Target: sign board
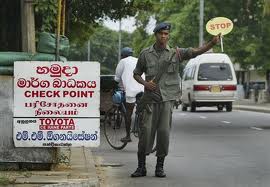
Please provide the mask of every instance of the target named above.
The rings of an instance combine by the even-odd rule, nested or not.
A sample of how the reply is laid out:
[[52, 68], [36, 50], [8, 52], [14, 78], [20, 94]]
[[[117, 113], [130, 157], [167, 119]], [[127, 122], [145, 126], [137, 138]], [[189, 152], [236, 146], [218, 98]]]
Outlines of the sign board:
[[14, 127], [13, 134], [14, 142], [16, 147], [35, 147], [66, 146], [75, 146], [98, 147], [100, 140], [100, 114], [99, 110], [100, 100], [100, 64], [97, 62], [45, 62], [34, 61], [30, 62], [14, 62]]
[[221, 33], [221, 35], [225, 35], [232, 31], [233, 27], [233, 23], [230, 19], [223, 17], [217, 17], [212, 19], [207, 22], [206, 27], [207, 32], [211, 34], [212, 35], [219, 35], [217, 34]]

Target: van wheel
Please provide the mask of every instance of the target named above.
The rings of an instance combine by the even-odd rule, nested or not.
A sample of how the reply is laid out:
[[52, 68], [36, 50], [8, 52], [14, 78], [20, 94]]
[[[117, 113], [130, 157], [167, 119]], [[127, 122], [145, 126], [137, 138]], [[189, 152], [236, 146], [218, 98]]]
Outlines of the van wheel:
[[195, 102], [191, 102], [190, 105], [190, 112], [195, 112], [196, 110], [196, 103]]
[[226, 105], [226, 110], [227, 112], [231, 112], [232, 110], [232, 102], [231, 102], [227, 104]]
[[223, 105], [217, 105], [217, 107], [218, 111], [222, 111], [223, 109]]
[[187, 105], [183, 103], [182, 104], [182, 111], [187, 111]]

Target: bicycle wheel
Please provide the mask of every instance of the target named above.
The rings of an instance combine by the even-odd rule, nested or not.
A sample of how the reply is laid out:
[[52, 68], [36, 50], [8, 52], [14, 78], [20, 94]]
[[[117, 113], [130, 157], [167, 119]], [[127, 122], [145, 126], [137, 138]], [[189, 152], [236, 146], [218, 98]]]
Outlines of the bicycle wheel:
[[111, 147], [117, 150], [120, 150], [124, 148], [127, 144], [126, 142], [122, 142], [121, 139], [122, 138], [126, 135], [125, 124], [126, 120], [126, 116], [121, 111], [119, 106], [113, 106], [106, 114], [104, 121], [104, 133], [107, 141]]
[[139, 124], [140, 120], [139, 122], [140, 118], [139, 120], [139, 114], [135, 113], [135, 116], [133, 125], [131, 130], [131, 134], [132, 132], [137, 139], [139, 136], [140, 131]]

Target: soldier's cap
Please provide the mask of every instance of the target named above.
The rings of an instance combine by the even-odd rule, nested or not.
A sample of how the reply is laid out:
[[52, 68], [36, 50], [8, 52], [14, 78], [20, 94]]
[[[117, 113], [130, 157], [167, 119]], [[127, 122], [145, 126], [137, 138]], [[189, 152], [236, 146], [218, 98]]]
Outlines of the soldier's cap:
[[163, 22], [158, 24], [157, 24], [153, 31], [155, 33], [156, 33], [162, 30], [170, 30], [171, 26], [171, 25], [172, 24]]

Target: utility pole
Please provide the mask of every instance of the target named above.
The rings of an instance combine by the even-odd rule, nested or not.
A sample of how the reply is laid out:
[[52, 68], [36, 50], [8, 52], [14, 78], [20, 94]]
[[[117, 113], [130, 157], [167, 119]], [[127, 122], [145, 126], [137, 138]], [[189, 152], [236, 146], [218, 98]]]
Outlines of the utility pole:
[[90, 61], [90, 54], [91, 50], [90, 52], [91, 47], [90, 49], [91, 45], [90, 47], [91, 43], [90, 45], [90, 40], [88, 40], [88, 55], [87, 60]]
[[119, 24], [119, 37], [118, 50], [118, 63], [120, 61], [121, 57], [121, 29], [122, 31], [121, 26], [121, 19], [120, 17]]
[[200, 9], [199, 16], [200, 14], [199, 27], [199, 46], [202, 46], [203, 44], [204, 39], [203, 36], [204, 22], [203, 23], [204, 13], [204, 0], [200, 0]]

